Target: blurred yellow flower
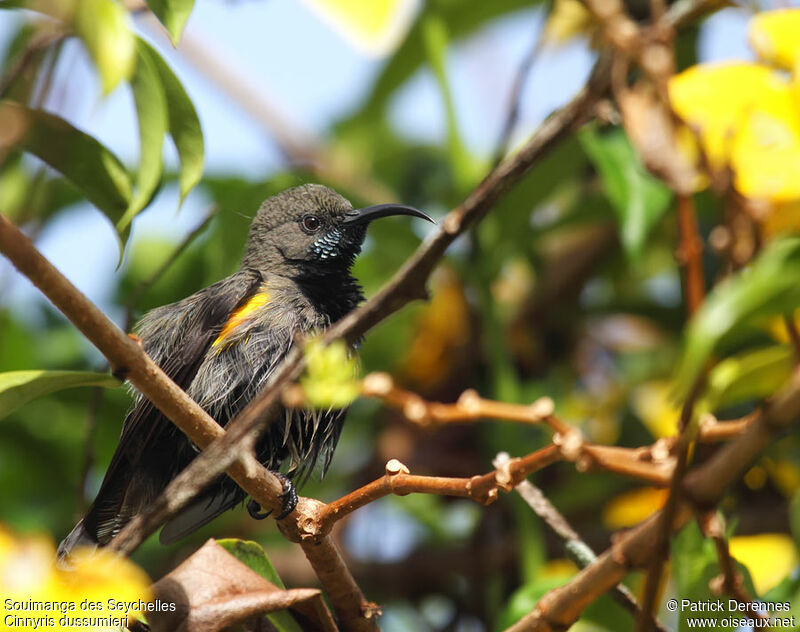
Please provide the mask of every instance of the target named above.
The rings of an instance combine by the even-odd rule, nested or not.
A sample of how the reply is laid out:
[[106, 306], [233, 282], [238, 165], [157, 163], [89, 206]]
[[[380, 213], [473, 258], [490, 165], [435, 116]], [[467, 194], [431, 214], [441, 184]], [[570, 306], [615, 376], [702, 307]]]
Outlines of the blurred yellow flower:
[[730, 553], [735, 559], [748, 568], [757, 592], [762, 595], [776, 585], [794, 570], [798, 563], [797, 549], [791, 537], [785, 534], [775, 533], [746, 536], [739, 536], [731, 538], [729, 545]]
[[607, 503], [603, 511], [603, 522], [610, 530], [615, 530], [634, 526], [647, 518], [663, 506], [667, 496], [667, 490], [659, 488], [643, 488], [630, 491], [617, 496]]
[[796, 177], [800, 169], [800, 107], [789, 80], [769, 67], [745, 63], [697, 65], [672, 78], [669, 84], [670, 99], [677, 114], [698, 132], [703, 149], [712, 169], [719, 171], [729, 167], [733, 170], [735, 188], [746, 197], [779, 202], [800, 198], [800, 178]]
[[54, 563], [56, 552], [54, 544], [48, 537], [38, 535], [22, 537], [16, 536], [0, 524], [0, 631], [44, 629], [59, 632], [81, 628], [97, 631], [119, 631], [127, 616], [138, 612], [137, 603], [150, 601], [149, 580], [145, 573], [130, 561], [106, 550], [80, 550], [70, 559], [72, 570], [57, 569]]
[[[765, 64], [740, 62], [705, 64], [694, 66], [669, 79], [669, 95], [675, 112], [696, 132], [711, 169], [720, 173], [730, 168], [735, 189], [744, 196], [767, 204], [767, 236], [800, 226], [797, 206], [800, 198], [800, 110], [800, 9], [785, 9], [757, 14], [751, 21], [749, 34], [751, 44]], [[683, 148], [688, 158], [698, 152]], [[795, 72], [792, 78], [782, 71], [787, 69]]]
[[565, 558], [559, 558], [550, 560], [544, 564], [540, 570], [540, 576], [543, 578], [569, 578], [576, 574], [579, 570], [575, 563], [569, 559]]
[[800, 10], [795, 9], [781, 9], [758, 14], [750, 20], [748, 33], [750, 45], [763, 61], [787, 70], [795, 70], [800, 59]]
[[593, 24], [593, 20], [589, 12], [580, 0], [555, 0], [554, 6], [549, 15], [543, 31], [543, 37], [545, 41], [557, 44], [563, 43], [582, 33], [586, 33]]
[[405, 35], [418, 10], [419, 0], [302, 0], [311, 10], [338, 32], [349, 42], [367, 54], [382, 56], [388, 54], [394, 50]]
[[669, 437], [677, 434], [680, 411], [671, 397], [672, 387], [669, 382], [660, 380], [645, 383], [635, 389], [631, 397], [631, 405], [635, 413], [655, 438]]

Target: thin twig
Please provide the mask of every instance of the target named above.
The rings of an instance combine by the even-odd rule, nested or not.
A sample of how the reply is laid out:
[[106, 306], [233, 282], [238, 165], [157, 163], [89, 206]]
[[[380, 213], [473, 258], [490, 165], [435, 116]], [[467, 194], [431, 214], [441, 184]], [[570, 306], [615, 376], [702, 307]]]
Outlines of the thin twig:
[[482, 504], [490, 504], [495, 501], [500, 489], [508, 491], [530, 474], [551, 464], [559, 459], [559, 452], [557, 446], [551, 445], [523, 457], [509, 460], [494, 471], [469, 478], [454, 478], [412, 475], [406, 466], [394, 459], [387, 463], [385, 475], [374, 481], [321, 508], [317, 518], [318, 522], [315, 526], [323, 533], [328, 532], [334, 523], [355, 510], [379, 498], [392, 494], [403, 496], [412, 493], [424, 493], [469, 498]]
[[[514, 489], [531, 508], [551, 529], [562, 541], [565, 551], [570, 559], [581, 569], [594, 562], [597, 558], [595, 553], [537, 486], [525, 478]], [[636, 616], [640, 610], [638, 602], [630, 589], [622, 583], [615, 585], [611, 592], [612, 597], [624, 608]], [[508, 453], [500, 453], [496, 458], [494, 462], [495, 467], [501, 467], [508, 459]], [[659, 621], [653, 617], [653, 625], [660, 632], [667, 632], [667, 628]]]
[[138, 282], [125, 300], [126, 322], [125, 330], [129, 331], [133, 323], [133, 315], [139, 300], [153, 285], [159, 281], [180, 256], [205, 229], [219, 211], [219, 206], [213, 205], [206, 213], [200, 223], [188, 233], [178, 246], [174, 249], [168, 258], [147, 278]]
[[705, 374], [694, 384], [681, 410], [678, 439], [675, 452], [675, 465], [671, 476], [667, 498], [661, 511], [655, 541], [654, 554], [649, 564], [641, 606], [641, 612], [637, 622], [637, 632], [646, 632], [652, 629], [651, 616], [654, 612], [662, 580], [663, 565], [669, 554], [669, 537], [672, 531], [674, 518], [678, 510], [683, 480], [688, 467], [690, 447], [695, 438], [697, 425], [692, 423], [695, 405], [705, 382]]
[[704, 277], [702, 257], [703, 249], [703, 243], [699, 233], [693, 198], [689, 195], [678, 195], [678, 221], [680, 233], [679, 259], [686, 269], [686, 297], [689, 315], [694, 314], [703, 302], [705, 292], [704, 285]]
[[522, 405], [483, 399], [472, 389], [464, 391], [455, 404], [448, 404], [427, 401], [415, 393], [397, 387], [391, 375], [382, 372], [368, 374], [362, 381], [362, 396], [378, 398], [384, 403], [401, 410], [406, 419], [426, 429], [432, 428], [450, 423], [473, 421], [485, 418], [494, 418], [535, 425], [546, 424], [555, 432], [567, 433], [571, 429], [553, 415], [554, 405], [552, 398], [543, 397], [528, 405]]
[[[727, 593], [740, 603], [750, 605], [752, 604], [752, 598], [746, 591], [741, 573], [736, 568], [735, 561], [731, 555], [725, 533], [725, 520], [719, 511], [710, 511], [697, 516], [698, 523], [704, 536], [713, 540], [722, 574], [711, 580], [711, 589], [716, 595]], [[755, 618], [765, 620], [769, 617], [756, 609], [748, 608], [748, 612], [752, 612]]]
[[545, 40], [541, 32], [537, 32], [535, 37], [519, 66], [513, 82], [509, 99], [509, 106], [493, 156], [492, 161], [493, 166], [499, 164], [508, 151], [512, 134], [519, 118], [523, 91], [529, 75], [544, 46]]

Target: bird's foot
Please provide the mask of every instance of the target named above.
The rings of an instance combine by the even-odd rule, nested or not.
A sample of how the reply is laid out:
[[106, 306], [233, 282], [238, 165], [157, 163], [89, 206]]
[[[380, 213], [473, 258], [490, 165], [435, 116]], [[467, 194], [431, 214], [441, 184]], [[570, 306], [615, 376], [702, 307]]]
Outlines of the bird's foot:
[[266, 512], [261, 512], [261, 505], [257, 502], [252, 499], [247, 502], [247, 510], [251, 518], [258, 520], [262, 520], [268, 517], [272, 512], [271, 510]]
[[281, 520], [293, 512], [298, 502], [298, 494], [290, 478], [282, 474], [278, 473], [277, 476], [282, 483], [283, 489], [281, 496], [282, 504], [282, 512], [275, 520]]
[[[274, 472], [281, 482], [283, 487], [281, 495], [282, 505], [282, 512], [277, 516], [276, 520], [281, 520], [290, 514], [295, 508], [298, 502], [298, 494], [290, 478], [280, 473]], [[252, 499], [247, 504], [247, 509], [250, 516], [257, 520], [261, 520], [271, 515], [272, 511], [263, 512], [260, 504]]]

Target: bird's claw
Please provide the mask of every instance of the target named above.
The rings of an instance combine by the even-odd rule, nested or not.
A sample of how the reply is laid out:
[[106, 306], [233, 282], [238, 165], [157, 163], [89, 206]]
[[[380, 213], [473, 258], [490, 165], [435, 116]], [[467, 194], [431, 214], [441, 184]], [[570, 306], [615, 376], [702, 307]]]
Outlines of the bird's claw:
[[290, 478], [281, 474], [276, 475], [281, 481], [283, 488], [281, 496], [282, 504], [282, 510], [281, 514], [277, 516], [276, 520], [281, 520], [293, 512], [298, 502], [298, 494]]
[[[275, 473], [281, 482], [283, 489], [281, 494], [282, 506], [282, 510], [275, 520], [281, 520], [293, 512], [298, 502], [298, 494], [290, 478], [280, 473]], [[272, 510], [263, 512], [260, 504], [256, 501], [252, 499], [247, 503], [247, 510], [250, 516], [257, 520], [262, 520], [272, 514]]]
[[261, 511], [261, 505], [257, 502], [252, 499], [247, 503], [247, 510], [250, 516], [254, 519], [258, 520], [262, 520], [268, 517], [272, 512], [272, 510], [264, 512]]

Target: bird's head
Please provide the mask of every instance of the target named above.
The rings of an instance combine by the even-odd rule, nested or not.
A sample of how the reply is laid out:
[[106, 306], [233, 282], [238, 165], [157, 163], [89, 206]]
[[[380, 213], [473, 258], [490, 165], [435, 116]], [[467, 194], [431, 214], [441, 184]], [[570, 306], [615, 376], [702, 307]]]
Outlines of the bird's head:
[[348, 270], [359, 253], [365, 237], [367, 225], [374, 219], [395, 215], [410, 215], [433, 221], [424, 213], [411, 207], [395, 204], [383, 204], [355, 210], [349, 201], [328, 187], [316, 184], [307, 184], [286, 190], [266, 200], [259, 209], [252, 223], [243, 265], [259, 269], [265, 269], [292, 276], [321, 276]]

